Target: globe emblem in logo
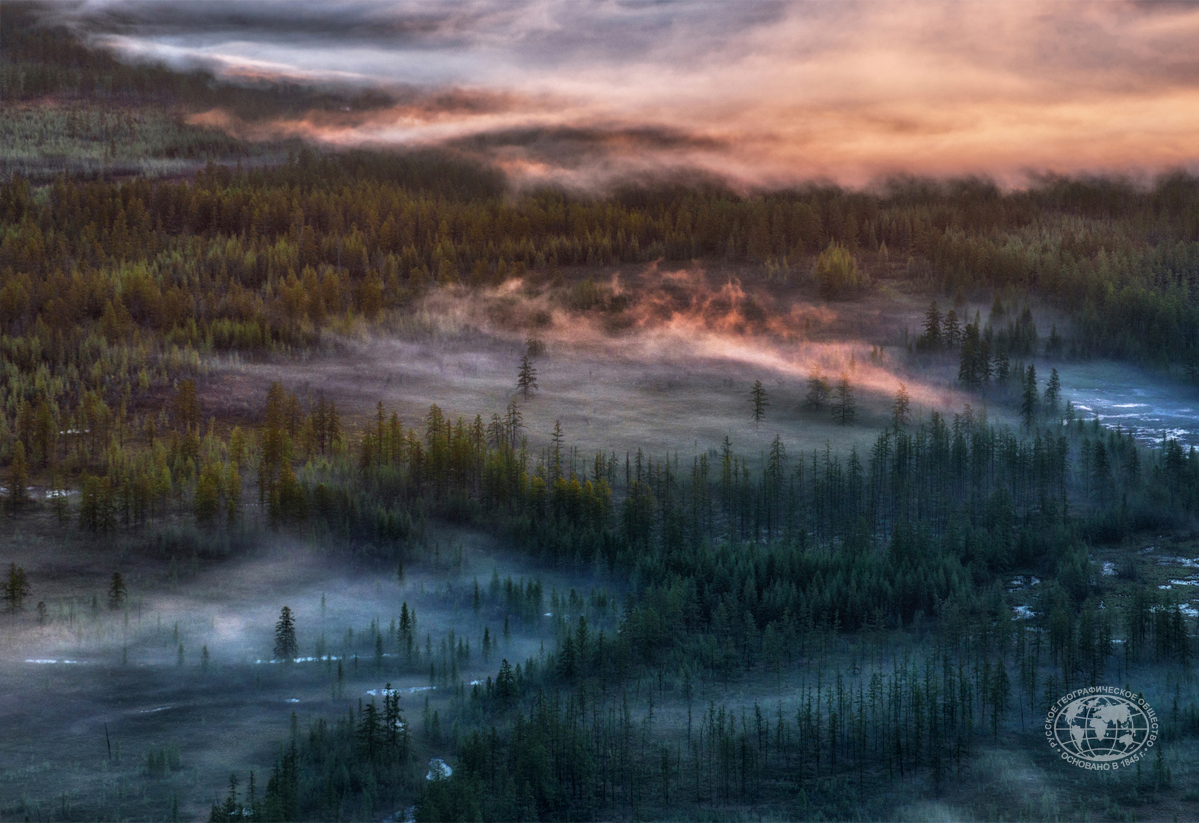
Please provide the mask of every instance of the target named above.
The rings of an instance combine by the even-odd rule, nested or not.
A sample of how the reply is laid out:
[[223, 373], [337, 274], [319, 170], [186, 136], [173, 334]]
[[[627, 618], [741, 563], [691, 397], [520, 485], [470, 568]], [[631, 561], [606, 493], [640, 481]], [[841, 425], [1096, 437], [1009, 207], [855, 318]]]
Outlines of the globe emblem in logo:
[[1146, 712], [1131, 699], [1111, 694], [1101, 694], [1076, 699], [1065, 705], [1052, 720], [1054, 737], [1063, 750], [1082, 760], [1097, 763], [1115, 761], [1134, 756], [1150, 741], [1151, 726], [1155, 724]]

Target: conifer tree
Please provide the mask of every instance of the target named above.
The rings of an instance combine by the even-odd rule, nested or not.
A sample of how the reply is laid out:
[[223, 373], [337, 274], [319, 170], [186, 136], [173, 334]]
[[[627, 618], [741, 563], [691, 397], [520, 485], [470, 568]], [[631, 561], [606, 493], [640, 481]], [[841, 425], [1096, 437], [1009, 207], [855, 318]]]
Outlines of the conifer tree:
[[127, 590], [121, 574], [114, 571], [108, 591], [108, 599], [110, 609], [119, 609], [125, 602], [127, 595]]
[[1050, 417], [1056, 417], [1058, 413], [1061, 394], [1061, 384], [1060, 377], [1056, 368], [1052, 368], [1050, 377], [1044, 392], [1044, 406], [1046, 415]]
[[955, 311], [951, 308], [946, 314], [943, 322], [942, 335], [944, 345], [951, 348], [958, 344], [962, 333], [960, 325]]
[[7, 502], [10, 513], [15, 516], [25, 503], [27, 498], [28, 470], [24, 445], [19, 439], [15, 444], [11, 461], [9, 475], [9, 493]]
[[753, 409], [753, 418], [756, 428], [764, 417], [766, 409], [769, 405], [764, 387], [762, 385], [760, 380], [756, 380], [750, 392], [750, 398]]
[[924, 333], [918, 342], [922, 347], [931, 350], [939, 349], [942, 344], [942, 335], [941, 314], [937, 303], [934, 299], [930, 304], [925, 316]]
[[288, 661], [295, 657], [298, 649], [297, 644], [293, 614], [289, 607], [284, 606], [275, 628], [274, 658]]
[[1029, 431], [1035, 423], [1038, 411], [1038, 395], [1035, 366], [1030, 364], [1025, 372], [1024, 385], [1021, 407], [1021, 416], [1024, 428]]
[[194, 380], [188, 378], [180, 381], [176, 394], [174, 405], [176, 424], [184, 430], [200, 426], [200, 409], [197, 397]]
[[897, 391], [892, 407], [892, 427], [896, 433], [906, 426], [910, 419], [910, 397], [907, 391], [905, 383], [901, 383]]
[[23, 601], [30, 591], [25, 570], [11, 562], [5, 581], [0, 589], [5, 605], [5, 610], [15, 614], [23, 609]]
[[532, 393], [538, 389], [537, 376], [536, 368], [532, 364], [529, 355], [525, 354], [522, 359], [518, 374], [517, 390], [523, 397], [528, 398]]
[[852, 424], [856, 415], [856, 406], [852, 387], [846, 373], [842, 372], [836, 386], [832, 410], [834, 420], [838, 425], [843, 426]]
[[804, 405], [807, 409], [816, 411], [824, 408], [830, 393], [830, 387], [827, 379], [822, 372], [819, 367], [814, 367], [807, 380], [807, 392]]

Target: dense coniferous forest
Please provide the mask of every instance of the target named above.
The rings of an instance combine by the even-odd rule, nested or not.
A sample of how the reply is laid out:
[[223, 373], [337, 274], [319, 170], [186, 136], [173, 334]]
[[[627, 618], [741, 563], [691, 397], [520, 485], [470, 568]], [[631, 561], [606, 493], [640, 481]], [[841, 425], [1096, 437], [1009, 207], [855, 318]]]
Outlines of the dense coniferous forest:
[[[1199, 179], [1177, 172], [1144, 187], [1116, 179], [1043, 178], [1012, 192], [984, 180], [894, 180], [866, 192], [827, 186], [747, 192], [717, 182], [628, 186], [604, 193], [512, 188], [499, 171], [452, 152], [332, 152], [291, 143], [253, 144], [187, 123], [185, 114], [215, 108], [258, 113], [388, 105], [388, 98], [216, 82], [208, 75], [123, 63], [56, 28], [36, 26], [34, 10], [7, 6], [0, 41], [0, 92], [6, 105], [0, 208], [0, 458], [7, 525], [51, 518], [99, 545], [153, 545], [162, 557], [227, 564], [256, 541], [283, 537], [327, 548], [333, 563], [359, 563], [388, 576], [451, 564], [429, 537], [446, 523], [497, 537], [533, 569], [529, 579], [494, 578], [445, 596], [487, 627], [480, 637], [421, 622], [405, 601], [399, 623], [345, 640], [340, 658], [316, 651], [334, 698], [353, 663], [392, 680], [425, 678], [451, 697], [433, 712], [396, 688], [291, 730], [259, 772], [234, 773], [210, 820], [375, 819], [409, 805], [416, 820], [551, 820], [685, 817], [888, 818], [898, 791], [935, 799], [961, 791], [991, 747], [1037, 746], [1046, 708], [1071, 689], [1120, 682], [1148, 691], [1168, 721], [1155, 757], [1099, 788], [1106, 815], [1120, 820], [1174, 787], [1171, 762], [1193, 778], [1199, 711], [1192, 671], [1199, 629], [1178, 588], [1156, 586], [1135, 556], [1104, 574], [1095, 552], [1168, 533], [1187, 540], [1199, 513], [1199, 457], [1169, 437], [1153, 448], [1076, 413], [1044, 358], [1118, 357], [1191, 384], [1199, 371]], [[603, 317], [615, 329], [639, 298], [595, 285], [597, 270], [657, 262], [734, 267], [748, 287], [842, 304], [900, 283], [929, 307], [901, 357], [957, 364], [955, 385], [973, 400], [956, 412], [913, 410], [905, 389], [890, 399], [890, 424], [855, 423], [854, 375], [809, 374], [804, 415], [874, 432], [869, 450], [841, 444], [790, 454], [779, 435], [762, 453], [732, 441], [694, 452], [573, 448], [571, 431], [530, 431], [521, 418], [537, 387], [533, 338], [508, 406], [452, 416], [433, 403], [423, 419], [406, 419], [380, 401], [371, 415], [338, 410], [338, 398], [275, 382], [254, 392], [249, 414], [206, 413], [200, 397], [215, 357], [269, 363], [313, 355], [363, 329], [384, 330], [438, 289], [468, 297], [515, 280], [544, 284], [569, 315]], [[4, 578], [6, 612], [42, 598], [14, 562]], [[1067, 813], [1038, 796], [982, 817], [1032, 819]], [[537, 653], [518, 659], [508, 634], [547, 623], [553, 627]], [[596, 580], [592, 589], [546, 590], [537, 574], [555, 572]], [[193, 163], [154, 171], [128, 162], [131, 144], [160, 159]], [[162, 748], [147, 757], [149, 778], [170, 774], [177, 754]], [[759, 380], [751, 419], [769, 428], [773, 413]], [[87, 163], [54, 163], [80, 141], [96, 150]], [[1047, 334], [1019, 304], [1063, 318]], [[111, 582], [110, 608], [122, 610], [127, 595], [119, 573]], [[989, 318], [954, 311], [968, 301], [995, 303]], [[462, 672], [481, 663], [492, 673], [471, 683]], [[439, 753], [453, 759], [445, 773], [424, 761]]]

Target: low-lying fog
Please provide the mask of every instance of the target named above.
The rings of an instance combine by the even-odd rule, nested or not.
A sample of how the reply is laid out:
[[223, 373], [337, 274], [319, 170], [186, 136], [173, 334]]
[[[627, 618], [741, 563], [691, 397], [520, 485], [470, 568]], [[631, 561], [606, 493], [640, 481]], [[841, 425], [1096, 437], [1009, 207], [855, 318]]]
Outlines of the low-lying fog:
[[[35, 598], [47, 604], [44, 619], [31, 604], [19, 618], [6, 617], [0, 659], [0, 812], [15, 812], [17, 797], [85, 813], [163, 817], [170, 794], [177, 796], [184, 817], [204, 817], [211, 791], [224, 791], [230, 771], [239, 771], [243, 785], [253, 768], [261, 791], [279, 743], [287, 739], [293, 710], [302, 732], [310, 719], [341, 716], [360, 699], [379, 702], [387, 684], [400, 691], [402, 711], [416, 733], [425, 733], [425, 705], [433, 711], [450, 699], [459, 680], [468, 685], [494, 676], [503, 658], [519, 664], [554, 648], [556, 628], [584, 612], [597, 630], [611, 623], [622, 588], [597, 577], [574, 579], [563, 573], [534, 571], [504, 553], [493, 540], [468, 531], [434, 529], [427, 556], [407, 563], [403, 573], [357, 569], [344, 559], [292, 540], [254, 547], [240, 560], [173, 564], [165, 575], [162, 563], [112, 558], [125, 572], [129, 598], [121, 608], [109, 609], [103, 560], [71, 555], [17, 557], [31, 573]], [[274, 630], [284, 604], [294, 611], [298, 651], [293, 662], [274, 660]], [[155, 780], [146, 774], [147, 754], [177, 746], [181, 768]], [[509, 577], [515, 583], [542, 582], [541, 602], [514, 605], [503, 592]], [[416, 613], [415, 663], [397, 633], [404, 603]], [[555, 595], [569, 601], [573, 608], [555, 609]], [[605, 601], [590, 596], [601, 588], [613, 595]], [[492, 650], [484, 657], [483, 634], [486, 627]], [[46, 574], [60, 565], [68, 569], [62, 576]], [[474, 598], [476, 580], [481, 593], [477, 609]], [[38, 775], [55, 774], [52, 786]], [[430, 676], [430, 649], [437, 671]]]
[[[337, 351], [289, 363], [219, 362], [204, 401], [216, 407], [237, 398], [235, 413], [257, 413], [270, 380], [279, 379], [302, 396], [323, 392], [343, 409], [370, 415], [380, 399], [408, 425], [420, 428], [432, 402], [452, 417], [481, 415], [485, 424], [516, 398], [532, 446], [542, 446], [559, 420], [567, 443], [579, 447], [582, 460], [597, 451], [643, 450], [654, 457], [677, 453], [682, 459], [717, 448], [727, 435], [739, 453], [755, 457], [778, 433], [793, 456], [826, 446], [866, 448], [890, 421], [892, 400], [902, 382], [910, 394], [914, 419], [934, 409], [951, 416], [972, 401], [976, 408], [986, 404], [956, 389], [954, 357], [907, 366], [906, 341], [919, 333], [924, 306], [889, 291], [846, 303], [773, 297], [765, 290], [750, 295], [733, 279], [716, 286], [700, 272], [650, 272], [630, 291], [619, 273], [600, 287], [602, 293], [629, 299], [619, 310], [568, 311], [560, 306], [563, 289], [529, 292], [516, 281], [477, 296], [442, 289], [425, 298], [416, 316], [390, 335], [376, 334], [342, 341]], [[829, 409], [806, 409], [807, 379], [818, 368], [832, 385], [845, 373], [858, 408], [854, 426], [837, 426]], [[530, 335], [545, 343], [545, 353], [532, 356], [539, 388], [529, 399], [516, 394], [518, 369]], [[749, 394], [755, 380], [763, 382], [769, 404], [764, 421], [755, 426]]]

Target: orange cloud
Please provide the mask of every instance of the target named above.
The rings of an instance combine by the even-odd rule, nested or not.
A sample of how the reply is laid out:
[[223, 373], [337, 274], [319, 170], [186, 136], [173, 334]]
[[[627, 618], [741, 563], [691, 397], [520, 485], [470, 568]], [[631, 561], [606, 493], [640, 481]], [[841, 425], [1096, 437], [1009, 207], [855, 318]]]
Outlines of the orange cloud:
[[259, 2], [199, 4], [194, 10], [162, 3], [88, 5], [79, 24], [130, 55], [206, 62], [232, 77], [304, 79], [392, 88], [397, 104], [371, 114], [322, 112], [249, 127], [229, 119], [224, 126], [248, 134], [292, 134], [333, 144], [451, 145], [495, 161], [519, 179], [555, 179], [580, 186], [664, 169], [697, 168], [750, 184], [769, 185], [820, 177], [857, 185], [894, 172], [940, 175], [985, 174], [1016, 184], [1029, 172], [1150, 172], [1199, 160], [1199, 5], [1178, 3], [1004, 1], [706, 3], [581, 5], [570, 0], [484, 1], [451, 8], [419, 2], [348, 2], [332, 13], [320, 4]]

